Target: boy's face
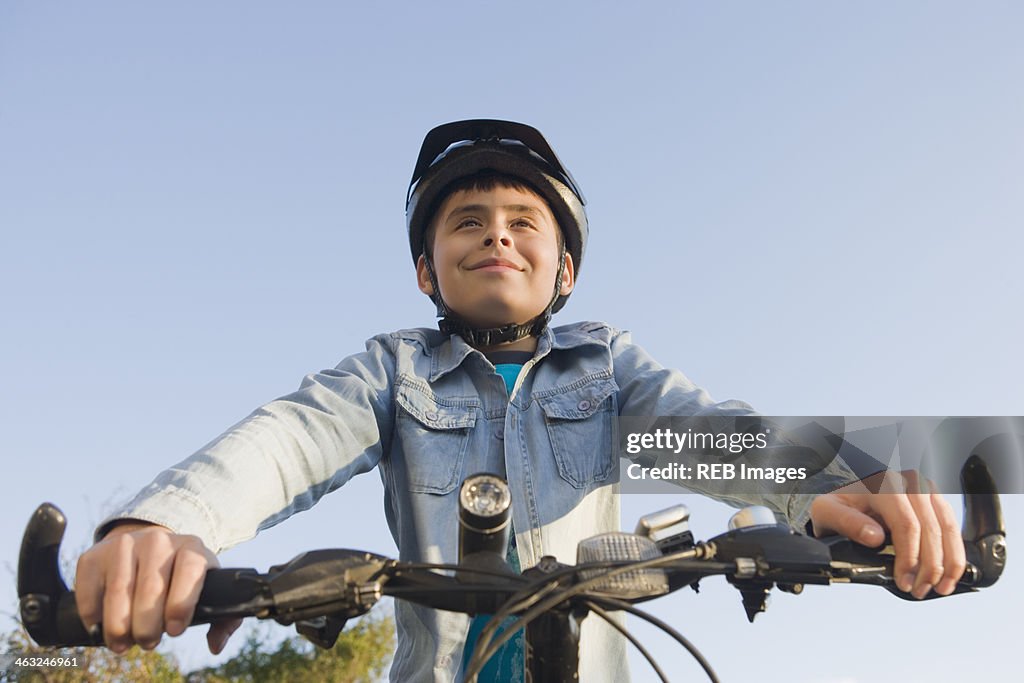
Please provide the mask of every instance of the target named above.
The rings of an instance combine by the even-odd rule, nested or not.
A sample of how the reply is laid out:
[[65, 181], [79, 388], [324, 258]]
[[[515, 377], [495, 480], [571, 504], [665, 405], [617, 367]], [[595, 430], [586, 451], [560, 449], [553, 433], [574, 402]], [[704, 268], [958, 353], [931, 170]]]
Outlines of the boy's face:
[[[446, 305], [476, 328], [490, 328], [512, 323], [525, 323], [540, 314], [552, 299], [560, 252], [559, 227], [546, 202], [531, 191], [499, 186], [490, 191], [470, 190], [458, 191], [447, 197], [438, 210], [432, 222], [433, 244], [432, 261], [441, 295]], [[425, 263], [425, 257], [421, 255], [417, 265], [418, 286], [425, 294], [434, 294]], [[571, 293], [574, 283], [574, 267], [568, 253], [559, 291], [564, 295]]]

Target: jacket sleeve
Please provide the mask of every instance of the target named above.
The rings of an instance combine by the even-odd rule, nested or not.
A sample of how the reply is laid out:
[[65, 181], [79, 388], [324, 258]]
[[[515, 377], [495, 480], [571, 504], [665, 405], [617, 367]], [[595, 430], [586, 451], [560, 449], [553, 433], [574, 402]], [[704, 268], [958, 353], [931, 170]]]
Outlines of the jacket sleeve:
[[392, 391], [395, 361], [391, 339], [384, 335], [368, 340], [365, 352], [345, 358], [336, 368], [307, 376], [296, 391], [266, 404], [182, 462], [161, 473], [130, 502], [106, 519], [96, 530], [97, 540], [119, 519], [138, 519], [166, 526], [177, 533], [198, 535], [210, 549], [218, 553], [299, 512], [313, 506], [323, 495], [338, 488], [355, 475], [374, 469], [389, 448], [394, 416]]
[[[749, 404], [735, 400], [715, 402], [710, 395], [677, 370], [663, 367], [632, 341], [629, 332], [613, 331], [610, 343], [614, 367], [615, 380], [619, 387], [619, 414], [623, 417], [666, 417], [693, 418], [695, 423], [707, 424], [706, 418], [758, 416]], [[774, 430], [766, 458], [760, 457], [757, 465], [771, 464], [772, 453], [781, 457], [788, 454], [787, 465], [796, 448], [814, 464], [815, 473], [809, 482], [792, 482], [788, 485], [767, 485], [759, 488], [728, 481], [704, 480], [693, 478], [677, 482], [682, 486], [738, 507], [753, 504], [766, 506], [802, 533], [810, 516], [810, 505], [817, 493], [832, 490], [858, 479], [840, 458], [823, 458], [819, 453], [794, 442], [780, 430]], [[717, 422], [728, 424], [729, 420]]]

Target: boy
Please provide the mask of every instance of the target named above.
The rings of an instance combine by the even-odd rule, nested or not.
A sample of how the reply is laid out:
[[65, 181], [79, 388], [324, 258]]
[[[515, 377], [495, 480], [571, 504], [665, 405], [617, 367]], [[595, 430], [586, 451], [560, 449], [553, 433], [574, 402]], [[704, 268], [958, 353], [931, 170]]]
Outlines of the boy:
[[[513, 562], [526, 569], [548, 554], [571, 564], [579, 539], [619, 528], [612, 421], [616, 415], [733, 415], [751, 412], [740, 402], [715, 403], [681, 374], [659, 366], [624, 334], [602, 323], [579, 323], [553, 329], [547, 323], [574, 289], [589, 232], [581, 192], [537, 130], [507, 121], [473, 120], [447, 124], [431, 131], [424, 140], [407, 199], [408, 232], [419, 287], [437, 306], [440, 330], [405, 330], [371, 338], [365, 352], [345, 359], [334, 369], [307, 377], [297, 392], [264, 406], [186, 461], [163, 474], [97, 531], [99, 542], [80, 559], [76, 583], [78, 606], [86, 624], [103, 623], [106, 642], [118, 652], [135, 643], [154, 648], [163, 632], [177, 636], [190, 620], [204, 573], [219, 552], [305, 508], [355, 475], [379, 466], [385, 490], [385, 511], [402, 560], [455, 562], [457, 486], [471, 472], [492, 471], [507, 478], [513, 495]], [[811, 520], [815, 532], [836, 531], [873, 546], [883, 541], [881, 521], [893, 532], [901, 587], [921, 598], [933, 585], [939, 593], [950, 593], [965, 564], [953, 513], [940, 496], [834, 494], [817, 497], [775, 494], [747, 498], [770, 507], [800, 529]], [[395, 601], [398, 645], [391, 673], [393, 681], [450, 681], [460, 675], [469, 618]], [[597, 619], [583, 621], [581, 681], [626, 679], [623, 639]], [[209, 635], [210, 650], [218, 653], [237, 624], [214, 624]], [[838, 488], [846, 475], [837, 466], [823, 475]]]

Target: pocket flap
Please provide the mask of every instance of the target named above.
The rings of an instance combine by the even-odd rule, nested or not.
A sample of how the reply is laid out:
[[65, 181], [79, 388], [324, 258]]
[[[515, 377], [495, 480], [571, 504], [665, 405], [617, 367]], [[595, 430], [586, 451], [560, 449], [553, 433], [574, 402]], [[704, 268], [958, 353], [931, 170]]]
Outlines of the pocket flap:
[[593, 415], [603, 407], [607, 398], [619, 389], [613, 378], [609, 377], [591, 382], [577, 388], [543, 397], [535, 397], [548, 419], [577, 420], [586, 419]]
[[428, 394], [417, 388], [402, 384], [398, 388], [396, 394], [396, 402], [406, 412], [427, 428], [437, 430], [469, 429], [475, 426], [478, 403], [471, 401], [456, 401], [443, 399]]

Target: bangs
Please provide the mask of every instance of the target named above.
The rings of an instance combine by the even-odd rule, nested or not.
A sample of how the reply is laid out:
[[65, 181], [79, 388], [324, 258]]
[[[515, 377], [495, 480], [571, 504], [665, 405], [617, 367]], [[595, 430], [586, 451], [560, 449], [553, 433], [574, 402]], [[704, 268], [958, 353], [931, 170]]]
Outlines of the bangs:
[[461, 178], [448, 185], [441, 194], [437, 204], [438, 208], [451, 194], [462, 191], [491, 191], [497, 188], [512, 189], [530, 192], [539, 196], [543, 196], [530, 184], [517, 177], [495, 171], [484, 171]]

